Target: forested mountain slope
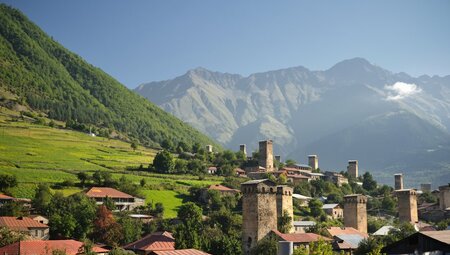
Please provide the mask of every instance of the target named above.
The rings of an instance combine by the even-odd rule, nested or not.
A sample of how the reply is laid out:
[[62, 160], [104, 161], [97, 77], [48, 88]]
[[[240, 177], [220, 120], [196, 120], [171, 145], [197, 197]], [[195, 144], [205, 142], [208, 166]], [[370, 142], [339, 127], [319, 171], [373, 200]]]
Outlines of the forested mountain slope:
[[20, 104], [29, 106], [48, 115], [52, 119], [74, 122], [99, 127], [110, 133], [119, 133], [125, 138], [138, 139], [143, 144], [150, 146], [157, 146], [165, 140], [176, 142], [183, 141], [189, 145], [196, 143], [205, 144], [215, 144], [212, 140], [170, 114], [166, 113], [152, 103], [130, 91], [124, 86], [100, 69], [91, 65], [75, 54], [66, 49], [47, 35], [19, 11], [2, 4], [0, 8], [0, 84], [1, 88], [18, 96]]

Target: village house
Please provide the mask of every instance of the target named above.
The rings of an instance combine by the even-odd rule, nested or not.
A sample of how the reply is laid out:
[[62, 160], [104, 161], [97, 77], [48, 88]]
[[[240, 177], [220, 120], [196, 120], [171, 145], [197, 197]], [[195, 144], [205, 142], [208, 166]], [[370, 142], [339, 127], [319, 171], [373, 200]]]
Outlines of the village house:
[[303, 182], [307, 182], [311, 179], [309, 177], [299, 174], [300, 175], [295, 175], [287, 174], [286, 177], [287, 177], [287, 181], [293, 184], [294, 185], [296, 185]]
[[309, 201], [313, 198], [299, 194], [294, 194], [291, 196], [297, 200], [299, 205], [303, 207], [309, 206], [308, 205]]
[[403, 239], [389, 245], [383, 248], [382, 252], [386, 254], [450, 254], [450, 230], [444, 230], [442, 231], [429, 231], [417, 232]]
[[332, 239], [313, 233], [287, 233], [289, 234], [282, 233], [277, 230], [272, 230], [272, 233], [277, 239], [279, 241], [291, 242], [293, 246], [293, 249], [297, 249], [298, 247], [302, 245], [306, 247], [307, 248], [311, 242], [316, 242], [320, 240], [326, 241], [331, 243]]
[[[21, 255], [25, 254], [30, 255], [37, 255], [52, 254], [53, 252], [60, 251], [67, 255], [73, 255], [84, 254], [83, 247], [84, 243], [79, 241], [71, 240], [26, 240], [24, 241], [20, 241], [0, 248], [0, 254], [15, 255]], [[108, 255], [109, 250], [102, 248], [94, 246], [91, 251], [99, 255]]]
[[154, 218], [152, 215], [142, 214], [130, 214], [127, 216], [133, 219], [141, 221], [143, 223], [147, 223], [151, 222]]
[[312, 172], [312, 170], [311, 166], [303, 164], [295, 164], [291, 165], [288, 165], [285, 167], [289, 168], [293, 168], [299, 170], [301, 170], [303, 172]]
[[4, 227], [10, 230], [20, 232], [29, 235], [35, 239], [45, 240], [49, 239], [49, 227], [46, 225], [27, 217], [0, 217], [0, 227]]
[[239, 177], [247, 177], [246, 174], [245, 170], [244, 170], [240, 168], [235, 168], [234, 171], [236, 176]]
[[210, 185], [207, 189], [209, 192], [209, 190], [213, 190], [217, 191], [222, 195], [229, 195], [233, 196], [239, 193], [240, 193], [240, 191], [236, 189], [232, 189], [227, 187], [220, 184], [212, 184], [214, 185]]
[[103, 204], [107, 198], [113, 199], [117, 211], [130, 211], [139, 206], [145, 205], [145, 199], [137, 198], [125, 193], [112, 188], [106, 187], [93, 187], [85, 194], [89, 197], [95, 200], [97, 205]]
[[208, 194], [210, 191], [214, 191], [219, 192], [220, 195], [223, 196], [234, 196], [241, 192], [238, 190], [229, 188], [225, 186], [218, 184], [213, 184], [208, 187], [201, 190], [200, 197], [203, 202], [207, 202], [209, 197]]
[[151, 255], [213, 255], [196, 249], [179, 249], [181, 250], [165, 251], [155, 251], [150, 254]]
[[393, 226], [388, 225], [384, 226], [380, 228], [371, 235], [375, 236], [384, 236], [388, 235], [390, 230], [397, 229]]
[[342, 251], [350, 253], [358, 248], [359, 243], [363, 240], [369, 237], [367, 233], [361, 232], [354, 228], [350, 227], [328, 227], [327, 230], [328, 234], [333, 237], [334, 240], [332, 244], [335, 251]]
[[43, 224], [48, 225], [49, 221], [47, 218], [41, 215], [29, 215], [29, 219], [30, 218], [38, 222]]
[[210, 174], [216, 174], [218, 169], [216, 166], [211, 166], [207, 168], [207, 173]]
[[293, 221], [294, 233], [306, 233], [307, 229], [313, 227], [316, 225], [316, 222], [312, 221]]
[[340, 204], [324, 204], [322, 207], [325, 213], [333, 219], [343, 218], [343, 209], [338, 205]]
[[0, 206], [2, 206], [4, 204], [15, 200], [15, 198], [7, 195], [3, 194], [0, 193]]
[[308, 177], [309, 177], [310, 182], [312, 180], [318, 180], [324, 178], [324, 174], [322, 173], [317, 173], [309, 172], [311, 173], [304, 172], [303, 174]]
[[175, 250], [175, 239], [170, 232], [165, 231], [163, 232], [156, 232], [148, 235], [136, 241], [123, 246], [123, 249], [130, 250], [139, 255], [147, 255], [155, 251], [171, 251]]
[[329, 181], [335, 184], [339, 187], [341, 187], [343, 183], [344, 184], [348, 184], [348, 179], [341, 174], [339, 173], [327, 171], [324, 176], [325, 180], [328, 181]]

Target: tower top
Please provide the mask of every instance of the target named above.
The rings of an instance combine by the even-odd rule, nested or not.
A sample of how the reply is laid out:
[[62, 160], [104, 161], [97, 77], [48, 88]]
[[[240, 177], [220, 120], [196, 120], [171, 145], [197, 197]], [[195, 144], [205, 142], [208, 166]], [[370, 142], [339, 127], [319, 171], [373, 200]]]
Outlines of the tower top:
[[350, 194], [352, 195], [348, 195], [344, 196], [344, 203], [367, 203], [367, 196], [360, 194]]

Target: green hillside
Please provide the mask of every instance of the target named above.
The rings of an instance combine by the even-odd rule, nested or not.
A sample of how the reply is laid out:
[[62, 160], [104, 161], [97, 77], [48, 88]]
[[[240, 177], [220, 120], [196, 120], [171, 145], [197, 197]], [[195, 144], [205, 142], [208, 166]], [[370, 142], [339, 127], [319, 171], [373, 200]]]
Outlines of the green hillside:
[[160, 174], [145, 172], [129, 171], [128, 168], [135, 168], [140, 165], [147, 166], [152, 162], [156, 151], [140, 146], [135, 151], [131, 148], [130, 144], [119, 140], [97, 137], [93, 137], [86, 133], [34, 124], [21, 120], [19, 113], [0, 107], [0, 174], [16, 175], [19, 185], [11, 191], [12, 195], [18, 197], [32, 198], [38, 183], [47, 183], [52, 187], [65, 181], [72, 181], [73, 185], [55, 189], [69, 195], [82, 190], [77, 184], [78, 180], [76, 174], [83, 171], [90, 175], [98, 170], [111, 172], [114, 179], [118, 179], [124, 176], [135, 184], [139, 184], [141, 179], [145, 179], [146, 183], [141, 192], [148, 202], [162, 202], [166, 209], [165, 217], [175, 217], [177, 208], [182, 202], [181, 196], [187, 193], [190, 186], [204, 186], [222, 182], [222, 177], [209, 177], [200, 181], [197, 176]]
[[78, 125], [93, 126], [107, 136], [112, 135], [119, 136], [125, 139], [137, 139], [144, 145], [158, 147], [164, 140], [176, 144], [182, 140], [189, 145], [196, 143], [204, 144], [215, 144], [212, 140], [173, 116], [165, 112], [142, 97], [135, 94], [100, 69], [89, 64], [80, 57], [66, 49], [47, 35], [19, 11], [0, 3], [0, 89], [7, 90], [18, 97], [17, 102], [8, 101], [0, 97], [0, 103], [11, 109], [15, 107], [26, 106], [41, 112], [52, 119], [59, 120]]

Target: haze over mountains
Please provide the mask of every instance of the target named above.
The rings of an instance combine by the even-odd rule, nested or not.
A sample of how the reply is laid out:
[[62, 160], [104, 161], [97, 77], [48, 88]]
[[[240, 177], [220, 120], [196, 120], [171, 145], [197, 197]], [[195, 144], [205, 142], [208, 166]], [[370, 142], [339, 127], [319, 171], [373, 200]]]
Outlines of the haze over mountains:
[[324, 170], [344, 170], [349, 159], [359, 159], [361, 169], [371, 170], [381, 182], [393, 183], [393, 172], [404, 172], [407, 185], [416, 186], [421, 182], [432, 182], [434, 186], [448, 182], [450, 177], [450, 77], [426, 76], [412, 77], [404, 73], [394, 73], [372, 64], [361, 58], [342, 61], [326, 71], [312, 71], [302, 66], [254, 74], [244, 77], [240, 75], [209, 71], [203, 68], [197, 68], [171, 80], [142, 84], [134, 90], [169, 112], [212, 137], [230, 149], [237, 150], [239, 145], [245, 143], [252, 152], [260, 139], [274, 139], [275, 153], [304, 163], [308, 154], [319, 154], [319, 167]]

